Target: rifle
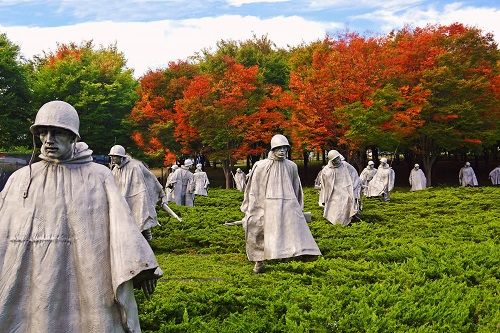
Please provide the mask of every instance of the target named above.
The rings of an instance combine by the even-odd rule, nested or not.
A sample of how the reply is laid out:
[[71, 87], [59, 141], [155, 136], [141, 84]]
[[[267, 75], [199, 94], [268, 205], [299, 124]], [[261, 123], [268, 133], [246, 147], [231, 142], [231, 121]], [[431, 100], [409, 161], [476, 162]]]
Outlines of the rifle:
[[178, 217], [176, 213], [165, 203], [162, 203], [161, 207], [171, 216], [178, 220], [180, 222], [182, 222], [182, 219]]

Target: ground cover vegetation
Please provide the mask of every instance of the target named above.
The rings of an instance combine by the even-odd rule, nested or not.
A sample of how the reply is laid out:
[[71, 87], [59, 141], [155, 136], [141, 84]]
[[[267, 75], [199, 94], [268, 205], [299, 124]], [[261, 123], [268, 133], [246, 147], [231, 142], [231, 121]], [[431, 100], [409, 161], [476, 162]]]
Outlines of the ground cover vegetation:
[[398, 152], [405, 155], [406, 160], [421, 163], [430, 185], [433, 181], [432, 170], [441, 156], [459, 155], [468, 158], [481, 155], [485, 161], [497, 159], [500, 133], [500, 90], [499, 51], [493, 35], [455, 22], [447, 26], [435, 25], [402, 29], [378, 36], [369, 36], [351, 32], [339, 33], [311, 43], [285, 49], [279, 48], [265, 35], [241, 41], [220, 41], [214, 49], [200, 51], [191, 58], [170, 63], [167, 67], [149, 71], [136, 81], [122, 53], [115, 46], [95, 47], [91, 42], [60, 44], [57, 50], [26, 60], [20, 59], [18, 49], [3, 33], [0, 37], [0, 93], [2, 104], [0, 110], [0, 148], [5, 149], [29, 144], [26, 124], [32, 121], [40, 105], [52, 99], [63, 99], [73, 104], [80, 113], [82, 137], [97, 154], [106, 153], [111, 145], [119, 143], [136, 157], [145, 158], [151, 166], [168, 165], [189, 156], [204, 154], [210, 161], [221, 161], [226, 179], [226, 188], [231, 186], [231, 169], [237, 160], [248, 159], [250, 165], [266, 154], [271, 136], [281, 132], [291, 140], [293, 159], [303, 159], [307, 171], [311, 151], [322, 154], [332, 148], [339, 149], [360, 171], [367, 161], [366, 150], [370, 149], [377, 165], [379, 152]]
[[345, 227], [332, 225], [322, 218], [322, 210], [317, 204], [317, 192], [311, 188], [305, 188], [305, 211], [312, 211], [313, 217], [309, 226], [324, 256], [313, 262], [277, 261], [269, 263], [265, 274], [258, 275], [251, 273], [252, 265], [246, 260], [244, 234], [241, 226], [224, 227], [223, 222], [238, 220], [243, 216], [239, 209], [243, 194], [235, 190], [211, 189], [208, 198], [198, 198], [193, 208], [170, 205], [183, 219], [182, 224], [159, 212], [161, 226], [154, 229], [153, 248], [165, 273], [151, 301], [146, 301], [140, 292], [135, 293], [139, 304], [141, 324], [145, 332], [492, 332], [500, 330], [500, 245], [500, 211], [498, 207], [500, 187], [448, 188], [440, 187], [414, 193], [397, 188], [388, 203], [370, 199], [364, 201], [363, 221]]

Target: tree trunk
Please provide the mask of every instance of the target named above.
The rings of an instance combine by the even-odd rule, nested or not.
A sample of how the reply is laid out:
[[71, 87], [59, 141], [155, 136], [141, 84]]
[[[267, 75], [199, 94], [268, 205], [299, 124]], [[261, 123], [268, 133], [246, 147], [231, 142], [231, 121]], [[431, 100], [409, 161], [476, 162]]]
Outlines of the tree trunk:
[[372, 154], [372, 160], [374, 163], [374, 167], [377, 168], [378, 168], [379, 164], [379, 159], [378, 148], [376, 146], [372, 146], [370, 147]]
[[304, 164], [303, 173], [304, 180], [307, 181], [308, 169], [309, 158], [309, 154], [307, 150], [303, 150], [303, 160]]
[[232, 167], [230, 159], [224, 159], [222, 162], [223, 170], [225, 177], [225, 181], [226, 189], [228, 189], [232, 188], [233, 182], [232, 176], [231, 173], [231, 167]]

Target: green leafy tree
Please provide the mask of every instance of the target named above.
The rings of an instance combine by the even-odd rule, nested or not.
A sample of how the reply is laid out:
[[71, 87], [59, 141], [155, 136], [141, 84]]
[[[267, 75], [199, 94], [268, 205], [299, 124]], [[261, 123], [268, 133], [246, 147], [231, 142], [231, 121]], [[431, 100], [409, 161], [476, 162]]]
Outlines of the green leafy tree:
[[31, 140], [28, 134], [28, 129], [30, 122], [30, 116], [32, 113], [30, 108], [31, 96], [31, 92], [29, 88], [27, 66], [21, 61], [18, 46], [9, 41], [6, 34], [0, 34], [0, 147], [7, 149], [17, 146], [28, 146]]
[[104, 154], [108, 152], [110, 147], [115, 144], [121, 144], [128, 147], [133, 145], [130, 136], [122, 125], [122, 121], [133, 107], [138, 97], [136, 92], [137, 82], [133, 77], [131, 69], [126, 68], [126, 61], [123, 54], [119, 52], [115, 46], [95, 48], [91, 42], [85, 42], [80, 45], [72, 44], [61, 44], [54, 53], [49, 53], [34, 60], [33, 81], [33, 88], [36, 98], [36, 106], [51, 100], [63, 100], [73, 105], [79, 113], [80, 119], [80, 133], [84, 141], [97, 153]]

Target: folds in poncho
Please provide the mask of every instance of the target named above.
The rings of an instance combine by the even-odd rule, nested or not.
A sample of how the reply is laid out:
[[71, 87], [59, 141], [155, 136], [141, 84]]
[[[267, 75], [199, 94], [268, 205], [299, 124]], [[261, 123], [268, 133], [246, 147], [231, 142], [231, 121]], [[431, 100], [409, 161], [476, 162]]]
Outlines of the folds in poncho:
[[489, 178], [491, 181], [493, 185], [500, 185], [500, 166], [496, 168], [489, 173]]
[[416, 170], [412, 169], [410, 173], [409, 180], [410, 186], [411, 184], [411, 191], [415, 191], [422, 190], [426, 188], [426, 178], [422, 170], [420, 169]]
[[175, 201], [174, 200], [174, 196], [173, 185], [172, 180], [176, 170], [172, 170], [174, 171], [171, 171], [167, 178], [165, 186], [165, 191], [167, 198], [167, 202]]
[[[62, 163], [43, 161], [32, 164], [32, 179], [27, 198], [22, 198], [30, 178], [29, 168], [25, 167], [12, 174], [0, 196], [0, 332], [49, 332], [53, 333], [126, 332], [140, 332], [137, 310], [131, 279], [143, 270], [153, 269], [158, 266], [151, 248], [137, 229], [124, 198], [120, 194], [110, 170], [103, 166], [92, 162], [91, 153], [86, 144], [78, 142], [76, 155], [73, 160]], [[122, 324], [122, 319], [126, 321], [126, 330]]]
[[207, 196], [208, 194], [207, 188], [210, 183], [207, 176], [206, 172], [201, 171], [197, 171], [193, 174], [193, 178], [192, 180], [193, 184], [187, 186], [189, 187], [194, 187], [194, 192], [192, 192], [196, 195]]
[[174, 185], [173, 194], [174, 192], [174, 202], [178, 205], [193, 206], [194, 193], [194, 187], [192, 186], [193, 174], [187, 167], [181, 166], [174, 174], [170, 183]]
[[368, 188], [368, 197], [374, 197], [381, 196], [383, 193], [388, 194], [393, 189], [395, 180], [395, 173], [393, 169], [388, 165], [384, 166], [380, 165], [378, 168], [376, 173], [373, 178], [369, 183]]
[[324, 217], [333, 224], [338, 224], [347, 225], [351, 222], [351, 218], [356, 214], [355, 199], [353, 191], [353, 185], [351, 176], [348, 167], [344, 161], [340, 166], [336, 167], [330, 161], [325, 168], [322, 169], [321, 176], [321, 182], [320, 201], [324, 206], [324, 210], [323, 217]]
[[462, 167], [459, 172], [459, 181], [461, 185], [462, 186], [478, 186], [478, 182], [474, 171], [472, 167], [468, 166], [470, 167]]
[[123, 163], [119, 166], [115, 166], [112, 171], [113, 175], [122, 195], [123, 195], [131, 210], [139, 230], [142, 231], [152, 228], [158, 224], [156, 208], [157, 203], [163, 190], [161, 185], [153, 173], [140, 161], [126, 157]]
[[276, 160], [271, 157], [267, 159], [256, 162], [247, 183], [241, 210], [245, 215], [243, 222], [246, 238], [246, 250], [249, 261], [260, 261], [268, 259], [274, 259], [294, 257], [304, 255], [322, 255], [307, 225], [303, 212], [303, 194], [296, 164], [288, 160]]

